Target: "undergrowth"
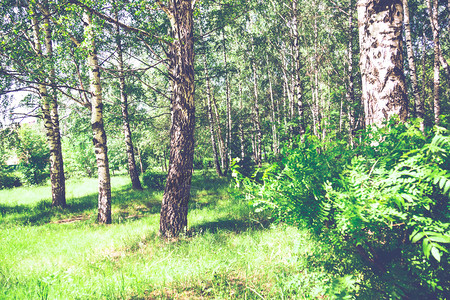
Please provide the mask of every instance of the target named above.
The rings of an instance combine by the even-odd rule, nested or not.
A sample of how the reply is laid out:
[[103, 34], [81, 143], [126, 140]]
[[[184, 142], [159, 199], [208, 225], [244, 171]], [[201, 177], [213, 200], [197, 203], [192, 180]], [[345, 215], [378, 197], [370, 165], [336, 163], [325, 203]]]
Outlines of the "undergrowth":
[[[328, 241], [335, 250], [338, 256], [363, 274], [363, 282], [357, 295], [365, 299], [384, 298], [445, 299], [450, 296], [450, 273], [448, 254], [450, 239], [450, 209], [449, 204], [450, 178], [450, 138], [447, 129], [438, 128], [424, 136], [416, 124], [398, 124], [393, 120], [383, 128], [361, 133], [361, 142], [353, 149], [341, 142], [323, 141], [312, 135], [306, 135], [292, 147], [285, 147], [279, 160], [260, 172], [262, 176], [247, 177], [242, 175], [238, 164], [234, 163], [233, 172], [239, 191], [235, 197], [248, 201], [256, 210], [269, 212], [275, 220], [309, 228], [320, 238]], [[352, 259], [348, 259], [349, 254], [353, 255]]]

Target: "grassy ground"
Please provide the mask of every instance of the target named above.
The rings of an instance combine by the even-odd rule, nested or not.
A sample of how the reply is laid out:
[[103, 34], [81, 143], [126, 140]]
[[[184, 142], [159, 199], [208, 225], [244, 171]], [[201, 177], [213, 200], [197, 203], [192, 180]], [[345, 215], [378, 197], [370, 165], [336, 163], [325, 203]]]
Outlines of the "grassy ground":
[[263, 216], [254, 214], [246, 204], [230, 197], [228, 191], [228, 181], [198, 173], [193, 180], [188, 232], [175, 241], [163, 241], [158, 236], [159, 214], [162, 191], [132, 191], [127, 176], [113, 177], [113, 225], [101, 226], [96, 224], [97, 185], [95, 179], [70, 180], [67, 185], [68, 208], [63, 210], [50, 209], [50, 187], [26, 187], [0, 191], [0, 299], [298, 299], [343, 298], [347, 292], [354, 290], [355, 282], [351, 277], [340, 276], [339, 264], [326, 244], [316, 240], [306, 231], [280, 224], [273, 225]]

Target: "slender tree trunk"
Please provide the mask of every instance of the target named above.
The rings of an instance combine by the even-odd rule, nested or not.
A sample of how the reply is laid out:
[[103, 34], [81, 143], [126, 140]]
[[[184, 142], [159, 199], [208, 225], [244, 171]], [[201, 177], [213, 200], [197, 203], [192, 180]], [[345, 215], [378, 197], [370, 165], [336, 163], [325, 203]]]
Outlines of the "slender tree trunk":
[[141, 173], [144, 173], [145, 171], [143, 167], [142, 158], [140, 150], [138, 146], [136, 146], [136, 148], [139, 160], [140, 168]]
[[[242, 122], [243, 124], [243, 119], [241, 119], [239, 123], [239, 130], [240, 136], [239, 134], [240, 139], [241, 157], [241, 159], [244, 159], [245, 155], [244, 132]], [[243, 110], [243, 97], [241, 81], [239, 79], [239, 98], [240, 96], [239, 108], [242, 113]], [[241, 76], [238, 77], [241, 78]]]
[[226, 151], [225, 151], [227, 156], [226, 165], [224, 170], [224, 174], [226, 174], [228, 170], [232, 157], [231, 149], [232, 131], [231, 105], [230, 92], [230, 86], [228, 74], [228, 70], [226, 50], [226, 43], [225, 34], [223, 30], [223, 52], [225, 68], [226, 93], [227, 118], [227, 123], [226, 145]]
[[353, 64], [353, 17], [354, 9], [353, 2], [354, 1], [350, 0], [349, 6], [348, 23], [348, 39], [347, 58], [348, 62], [347, 73], [347, 86], [346, 95], [347, 105], [349, 124], [348, 132], [349, 136], [349, 142], [352, 149], [354, 145], [355, 125], [355, 113], [354, 108], [355, 104], [354, 87]]
[[[275, 104], [274, 97], [273, 93], [272, 80], [270, 72], [270, 69], [268, 69], [268, 74], [269, 88], [271, 104], [271, 113], [272, 133], [272, 138], [273, 140], [272, 143], [274, 155], [279, 153], [279, 145], [277, 127], [277, 122], [275, 108], [276, 110]], [[269, 66], [269, 63], [267, 58], [267, 66]]]
[[403, 9], [401, 0], [395, 0], [387, 2], [382, 0], [358, 0], [358, 16], [360, 49], [361, 53], [360, 58], [360, 64], [362, 79], [362, 96], [364, 104], [366, 126], [373, 125], [381, 126], [384, 120], [389, 118], [394, 115], [398, 115], [402, 121], [406, 121], [408, 114], [406, 88], [403, 71], [402, 36]]
[[172, 35], [173, 39], [170, 46], [169, 53], [170, 64], [169, 68], [172, 82], [172, 120], [170, 144], [170, 156], [168, 176], [161, 207], [160, 224], [160, 232], [163, 237], [176, 237], [187, 228], [188, 205], [190, 194], [193, 165], [194, 147], [195, 114], [194, 91], [194, 63], [193, 10], [191, 0], [171, 0], [165, 10], [171, 22]]
[[100, 74], [97, 52], [96, 51], [95, 36], [94, 38], [92, 19], [89, 13], [84, 13], [85, 29], [86, 36], [90, 47], [88, 58], [90, 85], [92, 96], [91, 124], [93, 132], [93, 139], [98, 171], [99, 190], [98, 201], [98, 223], [109, 224], [111, 223], [111, 189], [109, 165], [107, 151], [107, 140], [103, 120], [103, 101]]
[[217, 126], [217, 131], [219, 143], [219, 151], [221, 159], [221, 162], [222, 174], [226, 174], [226, 170], [224, 170], [226, 166], [226, 158], [227, 160], [226, 153], [226, 148], [225, 143], [222, 132], [222, 128], [220, 122], [220, 117], [218, 108], [216, 100], [214, 95], [212, 95], [212, 101], [214, 112], [215, 119], [215, 123]]
[[52, 60], [53, 53], [51, 27], [50, 28], [49, 13], [47, 8], [48, 4], [45, 0], [44, 5], [41, 7], [44, 18], [45, 48], [46, 50], [43, 55], [40, 39], [40, 28], [37, 17], [35, 13], [34, 8], [30, 5], [31, 10], [33, 13], [32, 19], [35, 49], [37, 56], [42, 59], [44, 57], [49, 60], [50, 64], [49, 78], [50, 80], [51, 93], [50, 95], [44, 79], [38, 86], [39, 91], [42, 102], [42, 110], [44, 121], [44, 125], [46, 132], [50, 153], [50, 174], [52, 197], [52, 206], [57, 207], [66, 207], [65, 186], [65, 180], [59, 123], [57, 96], [55, 86], [55, 72]]
[[[253, 72], [254, 94], [254, 116], [256, 128], [256, 135], [255, 150], [255, 162], [259, 168], [262, 164], [262, 144], [261, 146], [262, 140], [262, 134], [260, 118], [260, 111], [258, 95], [258, 80], [255, 61], [253, 59], [252, 66]], [[252, 51], [254, 54], [254, 47], [252, 44]]]
[[[412, 83], [412, 87], [414, 99], [414, 108], [420, 108], [419, 103], [421, 103], [420, 94], [418, 83], [415, 63], [414, 58], [414, 53], [412, 43], [411, 35], [410, 18], [408, 0], [403, 0], [404, 16], [405, 34], [407, 51], [408, 59], [408, 64]], [[420, 110], [420, 111], [416, 110], [416, 116], [423, 119], [424, 115], [424, 112]]]
[[303, 116], [303, 89], [301, 79], [301, 66], [300, 47], [299, 42], [300, 38], [298, 30], [299, 23], [298, 22], [298, 0], [292, 0], [292, 29], [294, 64], [295, 69], [294, 74], [294, 85], [295, 83], [294, 92], [294, 100], [297, 104], [298, 116], [298, 134], [303, 135], [305, 131]]
[[[119, 84], [121, 100], [121, 104], [123, 127], [124, 136], [125, 140], [127, 157], [128, 161], [128, 169], [132, 184], [132, 188], [136, 190], [141, 190], [143, 189], [140, 181], [138, 172], [136, 166], [134, 150], [131, 131], [130, 129], [128, 107], [128, 95], [126, 91], [126, 87], [124, 71], [123, 55], [122, 44], [120, 36], [120, 27], [116, 25], [116, 31], [117, 56], [118, 62], [119, 80]], [[118, 15], [116, 12], [116, 19], [118, 19]]]
[[211, 144], [213, 152], [215, 169], [218, 176], [223, 176], [219, 161], [219, 154], [217, 148], [215, 137], [214, 126], [214, 120], [212, 112], [211, 93], [209, 74], [207, 66], [206, 53], [204, 55], [204, 61], [203, 61], [206, 80], [207, 96], [207, 107], [209, 124], [211, 140]]
[[440, 91], [440, 36], [440, 30], [438, 20], [438, 5], [437, 0], [427, 0], [430, 21], [433, 34], [434, 52], [434, 70], [433, 75], [434, 91], [433, 95], [434, 103], [434, 114], [435, 124], [437, 125], [440, 123], [439, 118], [441, 114], [441, 109], [439, 93]]

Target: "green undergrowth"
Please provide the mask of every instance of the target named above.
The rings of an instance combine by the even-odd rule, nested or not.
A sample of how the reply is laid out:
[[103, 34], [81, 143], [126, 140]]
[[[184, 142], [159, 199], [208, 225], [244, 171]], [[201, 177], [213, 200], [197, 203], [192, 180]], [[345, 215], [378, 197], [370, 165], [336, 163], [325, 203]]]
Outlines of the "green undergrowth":
[[358, 289], [358, 275], [345, 270], [345, 265], [334, 256], [333, 251], [325, 242], [319, 241], [307, 231], [282, 224], [273, 225], [262, 215], [253, 214], [247, 203], [229, 197], [229, 182], [204, 173], [196, 173], [193, 178], [188, 230], [178, 240], [164, 241], [158, 235], [160, 202], [162, 190], [133, 191], [126, 176], [113, 177], [113, 225], [96, 225], [96, 179], [84, 179], [67, 182], [68, 208], [60, 210], [50, 209], [49, 186], [18, 188], [0, 192], [0, 205], [2, 212], [0, 223], [0, 299], [293, 299], [334, 298], [341, 299]]

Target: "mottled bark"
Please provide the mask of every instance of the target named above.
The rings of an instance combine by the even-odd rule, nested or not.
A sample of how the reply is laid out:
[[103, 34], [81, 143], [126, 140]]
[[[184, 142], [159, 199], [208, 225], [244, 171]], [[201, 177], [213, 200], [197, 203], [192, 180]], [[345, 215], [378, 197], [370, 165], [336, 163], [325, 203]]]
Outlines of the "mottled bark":
[[225, 174], [226, 160], [227, 160], [226, 153], [226, 148], [224, 138], [223, 139], [222, 127], [220, 123], [220, 117], [218, 108], [216, 100], [214, 95], [212, 95], [212, 102], [214, 113], [215, 120], [214, 123], [216, 127], [217, 131], [217, 137], [219, 141], [219, 150], [221, 161], [221, 167], [223, 171], [222, 173]]
[[194, 145], [195, 112], [194, 95], [194, 58], [193, 35], [193, 9], [191, 0], [172, 0], [167, 7], [159, 2], [160, 6], [166, 11], [171, 22], [172, 35], [173, 39], [169, 48], [169, 55], [170, 63], [169, 70], [172, 82], [172, 94], [171, 98], [172, 114], [172, 122], [170, 142], [170, 156], [168, 176], [161, 207], [160, 224], [160, 232], [163, 237], [176, 237], [187, 228], [187, 217], [193, 167]]
[[[53, 57], [52, 34], [49, 17], [48, 4], [45, 0], [43, 4], [40, 8], [43, 15], [43, 25], [45, 37], [45, 51], [43, 54], [40, 38], [40, 26], [36, 15], [34, 9], [30, 6], [33, 13], [32, 19], [34, 43], [35, 52], [38, 57], [46, 60], [47, 65], [41, 66], [42, 70], [49, 70], [47, 76], [50, 83], [46, 83], [46, 80], [42, 75], [40, 79], [41, 83], [37, 85], [41, 99], [41, 106], [44, 122], [44, 127], [46, 131], [47, 141], [50, 152], [50, 175], [52, 198], [52, 206], [57, 207], [66, 207], [65, 186], [65, 180], [59, 123], [58, 107], [55, 83], [55, 69], [52, 61]], [[48, 89], [48, 84], [50, 87], [50, 93]]]
[[298, 29], [299, 24], [298, 19], [298, 0], [292, 0], [292, 29], [294, 64], [295, 69], [294, 72], [294, 100], [297, 105], [298, 117], [298, 132], [301, 136], [305, 133], [304, 119], [303, 112], [304, 114], [303, 101], [303, 89], [301, 79], [301, 61], [299, 40], [300, 40]]
[[215, 169], [218, 176], [223, 176], [221, 168], [219, 161], [219, 155], [215, 138], [214, 121], [212, 110], [211, 91], [210, 80], [207, 65], [206, 53], [205, 52], [203, 61], [204, 67], [206, 84], [207, 92], [207, 106], [209, 126], [210, 132], [211, 144], [213, 152], [214, 162]]
[[410, 18], [408, 0], [403, 0], [404, 17], [405, 33], [407, 51], [409, 72], [410, 74], [412, 84], [412, 88], [414, 99], [414, 107], [416, 111], [416, 116], [420, 118], [424, 118], [424, 112], [419, 108], [423, 107], [418, 103], [421, 103], [420, 93], [419, 89], [418, 84], [416, 69], [414, 58], [414, 52], [412, 44], [411, 33]]
[[94, 33], [93, 28], [92, 19], [89, 13], [84, 13], [85, 31], [86, 36], [89, 47], [88, 62], [89, 69], [90, 91], [92, 95], [91, 100], [92, 107], [91, 114], [91, 125], [93, 133], [93, 142], [94, 146], [98, 172], [99, 193], [98, 198], [98, 215], [97, 222], [104, 224], [111, 224], [111, 190], [110, 175], [107, 151], [107, 140], [103, 120], [103, 100], [99, 66]]
[[[243, 120], [241, 117], [241, 120], [239, 122], [239, 131], [240, 145], [241, 155], [241, 159], [244, 159], [245, 155], [245, 147], [244, 140], [245, 142], [244, 135], [243, 124]], [[241, 81], [239, 79], [239, 100], [240, 98], [239, 105], [239, 109], [242, 113], [243, 109], [243, 97]], [[238, 77], [241, 78], [241, 76]]]
[[[143, 189], [140, 181], [138, 172], [136, 166], [134, 150], [131, 131], [130, 128], [128, 108], [128, 95], [126, 92], [126, 86], [124, 70], [123, 54], [121, 38], [120, 37], [120, 27], [116, 24], [116, 34], [117, 54], [119, 77], [119, 84], [121, 100], [121, 106], [123, 127], [123, 131], [125, 140], [127, 157], [128, 163], [128, 170], [131, 180], [132, 184], [132, 188], [136, 190], [141, 190]], [[117, 13], [116, 16], [117, 19]]]
[[360, 66], [362, 78], [362, 97], [364, 105], [366, 126], [375, 125], [379, 126], [387, 119], [394, 115], [398, 115], [401, 121], [406, 121], [408, 114], [406, 88], [403, 70], [402, 37], [403, 5], [401, 0], [386, 1], [382, 0], [358, 0], [358, 20], [360, 47]]

